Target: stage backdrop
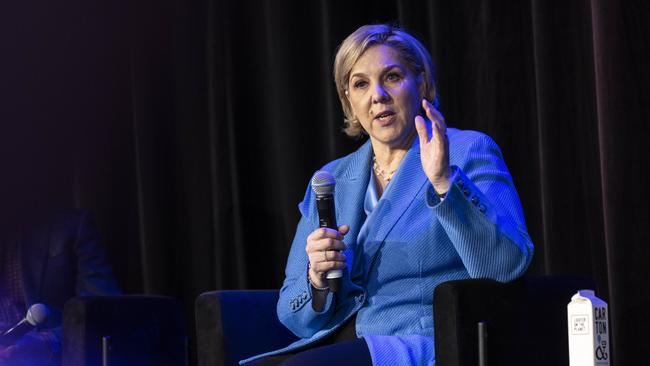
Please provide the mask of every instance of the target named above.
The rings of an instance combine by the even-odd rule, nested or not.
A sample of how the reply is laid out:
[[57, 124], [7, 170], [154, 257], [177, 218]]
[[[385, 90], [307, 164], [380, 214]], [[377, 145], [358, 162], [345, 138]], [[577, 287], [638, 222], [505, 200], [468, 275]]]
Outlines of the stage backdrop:
[[337, 43], [360, 25], [375, 22], [397, 22], [418, 34], [435, 57], [442, 112], [450, 126], [487, 132], [501, 147], [519, 192], [536, 250], [530, 273], [586, 275], [597, 280], [597, 294], [609, 302], [615, 365], [629, 365], [646, 358], [644, 336], [650, 325], [650, 249], [649, 151], [650, 79], [650, 3], [644, 0], [508, 1], [368, 1], [66, 0], [60, 1], [29, 0], [2, 4], [0, 28], [3, 46], [1, 65], [3, 176], [13, 178], [9, 195], [37, 208], [60, 206], [85, 208], [94, 211], [121, 284], [128, 292], [164, 294], [182, 298], [191, 322], [193, 300], [200, 292], [217, 289], [278, 288], [299, 213], [297, 207], [312, 173], [328, 161], [351, 152], [363, 142], [351, 140], [341, 132], [342, 114], [332, 80], [332, 63]]

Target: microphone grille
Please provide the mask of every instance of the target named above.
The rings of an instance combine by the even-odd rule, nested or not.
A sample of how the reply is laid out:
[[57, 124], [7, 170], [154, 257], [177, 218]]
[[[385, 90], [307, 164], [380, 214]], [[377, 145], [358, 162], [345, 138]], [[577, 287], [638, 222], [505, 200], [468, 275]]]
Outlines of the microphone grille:
[[332, 194], [334, 190], [335, 186], [335, 180], [331, 173], [324, 171], [317, 171], [314, 175], [311, 181], [312, 188], [316, 195], [325, 195]]
[[40, 303], [31, 305], [28, 311], [26, 316], [26, 320], [33, 326], [38, 326], [44, 323], [49, 315], [49, 311], [47, 306]]

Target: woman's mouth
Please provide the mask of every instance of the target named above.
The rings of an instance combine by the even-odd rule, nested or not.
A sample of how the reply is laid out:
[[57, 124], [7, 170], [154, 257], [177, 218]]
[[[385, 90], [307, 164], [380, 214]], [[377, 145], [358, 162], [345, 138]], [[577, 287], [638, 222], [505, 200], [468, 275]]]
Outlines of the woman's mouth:
[[390, 124], [391, 123], [392, 123], [395, 118], [396, 114], [392, 111], [386, 111], [379, 113], [375, 118], [376, 122], [377, 120], [381, 126], [385, 126]]

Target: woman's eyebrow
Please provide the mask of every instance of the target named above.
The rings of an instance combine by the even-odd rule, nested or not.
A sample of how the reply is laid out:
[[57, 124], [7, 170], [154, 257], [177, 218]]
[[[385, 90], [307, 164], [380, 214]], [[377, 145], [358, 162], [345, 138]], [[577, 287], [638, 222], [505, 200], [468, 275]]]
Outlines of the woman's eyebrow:
[[[402, 69], [401, 65], [397, 64], [391, 64], [384, 67], [383, 67], [381, 72], [382, 74], [391, 69], [396, 68], [402, 70]], [[366, 77], [368, 76], [364, 73], [362, 72], [358, 72], [356, 73], [355, 73], [350, 76], [350, 80], [355, 77]]]
[[400, 70], [402, 69], [401, 65], [397, 64], [392, 64], [390, 65], [389, 65], [385, 67], [384, 67], [382, 71], [384, 72], [391, 69], [396, 68], [400, 69]]

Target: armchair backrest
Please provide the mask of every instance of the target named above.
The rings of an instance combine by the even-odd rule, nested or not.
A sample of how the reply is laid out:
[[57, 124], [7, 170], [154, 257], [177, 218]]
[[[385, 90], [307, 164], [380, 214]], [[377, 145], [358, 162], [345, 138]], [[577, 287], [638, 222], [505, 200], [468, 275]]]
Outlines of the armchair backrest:
[[229, 291], [216, 291], [203, 293], [196, 299], [196, 318], [198, 366], [225, 366], [238, 365], [238, 361], [254, 355], [284, 347], [298, 338], [279, 322], [276, 312], [276, 306], [279, 295], [278, 290], [231, 290]]
[[525, 277], [507, 284], [487, 279], [476, 279], [452, 281], [441, 284], [434, 290], [434, 330], [436, 361], [436, 366], [474, 366], [478, 364], [478, 340], [477, 323], [483, 321], [487, 322], [487, 365], [519, 365], [533, 366], [540, 365], [568, 365], [568, 343], [566, 307], [577, 290], [587, 288], [595, 289], [592, 280], [583, 278], [563, 276], [541, 276], [539, 277]]
[[[144, 295], [125, 295], [123, 296], [98, 296], [76, 297], [66, 302], [64, 310], [62, 348], [63, 366], [97, 366], [105, 364], [109, 366], [183, 366], [187, 364], [186, 333], [183, 313], [179, 301], [168, 297]], [[103, 337], [108, 340], [106, 358], [103, 358]]]

